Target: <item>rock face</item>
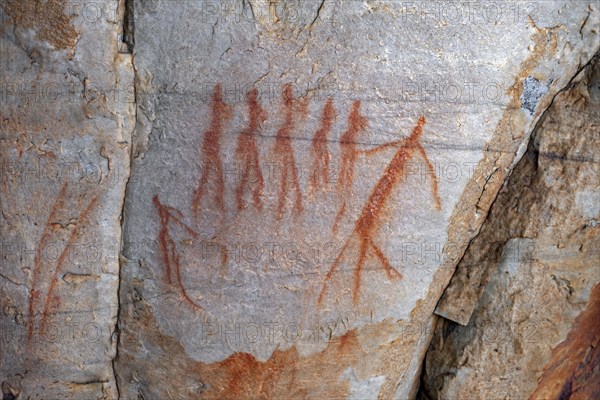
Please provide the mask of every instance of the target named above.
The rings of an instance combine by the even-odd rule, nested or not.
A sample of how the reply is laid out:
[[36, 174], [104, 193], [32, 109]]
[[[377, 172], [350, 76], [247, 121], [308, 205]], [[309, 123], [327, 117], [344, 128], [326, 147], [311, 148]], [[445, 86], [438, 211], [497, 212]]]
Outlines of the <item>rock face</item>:
[[[475, 344], [482, 330], [456, 326], [439, 316], [467, 325], [472, 315], [489, 326], [491, 309], [501, 316], [502, 328], [524, 330], [548, 323], [545, 314], [527, 315], [527, 284], [535, 281], [535, 304], [550, 303], [552, 314], [563, 321], [549, 329], [544, 344], [531, 350], [521, 343], [511, 354], [529, 349], [517, 387], [544, 395], [557, 391], [588, 394], [597, 354], [587, 350], [597, 336], [585, 333], [597, 310], [589, 304], [597, 237], [596, 114], [592, 110], [598, 96], [590, 68], [582, 70], [600, 49], [597, 30], [600, 14], [593, 2], [552, 1], [496, 3], [244, 0], [235, 2], [139, 0], [100, 1], [35, 0], [1, 2], [0, 50], [2, 190], [0, 228], [2, 236], [0, 381], [4, 399], [162, 399], [296, 398], [405, 399], [417, 397], [425, 353], [430, 348], [422, 395], [469, 394], [443, 370], [454, 367], [454, 349]], [[445, 325], [469, 331], [447, 349], [438, 335]], [[521, 204], [496, 196], [515, 167], [507, 190], [520, 194]], [[556, 135], [542, 135], [556, 111]], [[488, 349], [471, 350], [474, 364]], [[570, 103], [574, 113], [556, 108]], [[561, 360], [564, 353], [575, 354], [567, 363]], [[535, 221], [553, 221], [548, 229]], [[494, 275], [496, 265], [508, 274]], [[536, 168], [541, 159], [550, 169]]]
[[129, 169], [130, 138], [135, 119], [131, 55], [119, 53], [122, 6], [112, 1], [99, 1], [92, 4], [51, 0], [26, 2], [6, 1], [0, 2], [0, 114], [1, 206], [0, 333], [0, 379], [3, 399], [79, 399], [118, 398], [112, 364], [116, 353], [115, 327], [118, 309], [120, 218]]
[[565, 91], [558, 94], [535, 130], [526, 152], [497, 198], [478, 236], [471, 242], [448, 289], [462, 293], [453, 306], [463, 314], [468, 323], [465, 327], [444, 319], [439, 322], [426, 359], [422, 393], [431, 399], [472, 398], [590, 399], [600, 397], [598, 361], [600, 289], [600, 171], [597, 150], [600, 146], [600, 64], [597, 56], [574, 80]]
[[134, 4], [138, 115], [130, 179], [124, 210], [124, 262], [121, 273], [120, 346], [115, 368], [123, 398], [414, 398], [419, 383], [421, 363], [436, 320], [432, 312], [470, 240], [477, 233], [501, 185], [526, 148], [530, 132], [553, 98], [599, 49], [592, 21], [598, 21], [598, 10], [586, 3], [547, 2], [535, 12], [520, 2], [515, 13], [492, 22], [482, 12], [473, 23], [436, 17], [398, 2], [296, 3], [245, 1], [230, 7], [211, 3], [183, 2], [177, 7], [139, 1]]
[[600, 341], [600, 334], [598, 321], [600, 317], [600, 285], [596, 284], [593, 290], [587, 308], [577, 319], [566, 340], [555, 349], [551, 360], [546, 366], [536, 389], [530, 398], [534, 399], [549, 398], [564, 398], [583, 399], [596, 398], [600, 396], [600, 384], [598, 378], [599, 373], [598, 368], [600, 364], [600, 354], [598, 348]]

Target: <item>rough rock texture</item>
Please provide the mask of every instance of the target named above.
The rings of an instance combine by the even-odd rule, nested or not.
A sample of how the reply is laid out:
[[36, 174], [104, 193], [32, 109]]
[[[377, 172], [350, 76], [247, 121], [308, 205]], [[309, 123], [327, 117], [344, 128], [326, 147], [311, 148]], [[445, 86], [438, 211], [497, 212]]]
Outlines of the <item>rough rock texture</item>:
[[546, 366], [536, 389], [529, 398], [533, 399], [556, 398], [589, 399], [600, 397], [600, 352], [599, 348], [600, 342], [600, 298], [600, 285], [596, 285], [593, 290], [587, 307], [577, 319], [573, 328], [569, 333], [567, 339], [555, 349], [551, 360]]
[[[529, 141], [534, 127], [551, 122], [548, 106], [574, 94], [571, 84], [598, 51], [599, 8], [591, 1], [446, 2], [245, 0], [225, 1], [111, 0], [0, 0], [0, 235], [0, 387], [3, 399], [196, 399], [289, 398], [410, 399], [416, 397], [425, 355], [440, 315], [464, 324], [480, 303], [501, 316], [502, 328], [548, 327], [548, 339], [533, 350], [522, 344], [504, 355], [529, 349], [522, 363], [540, 362], [514, 386], [545, 395], [557, 392], [594, 396], [595, 386], [588, 383], [597, 371], [596, 330], [588, 332], [598, 308], [589, 304], [597, 234], [597, 188], [589, 162], [597, 135], [585, 140], [575, 133], [598, 125], [580, 113], [559, 118], [577, 127], [560, 142]], [[533, 171], [520, 185], [546, 184], [525, 195], [507, 228], [493, 215], [479, 233], [498, 192], [515, 166]], [[550, 327], [546, 315], [511, 315], [512, 305], [530, 301], [519, 296], [530, 279], [562, 324]], [[598, 95], [582, 83], [580, 101], [573, 97], [572, 109], [591, 107]], [[535, 169], [530, 154], [519, 163], [528, 145], [546, 156], [550, 170]], [[488, 258], [464, 250], [490, 235], [491, 226], [503, 243], [480, 243]], [[532, 221], [544, 211], [557, 225], [545, 231]], [[572, 189], [569, 197], [544, 200], [543, 191]], [[424, 391], [444, 390], [436, 374]], [[523, 270], [523, 246], [536, 266]], [[475, 274], [464, 274], [467, 261], [479, 260]], [[495, 264], [510, 272], [490, 281]], [[552, 280], [537, 271], [554, 269]], [[577, 185], [562, 178], [582, 177]], [[478, 290], [489, 280], [490, 291]]]
[[3, 399], [114, 399], [118, 397], [112, 365], [116, 352], [115, 328], [118, 309], [120, 218], [129, 168], [130, 138], [135, 119], [135, 109], [132, 97], [133, 71], [130, 54], [119, 54], [122, 6], [114, 1], [78, 3], [57, 0], [39, 1], [0, 1], [0, 158], [1, 162], [0, 273], [0, 380]]
[[597, 56], [573, 81], [566, 90], [557, 95], [534, 132], [526, 153], [512, 173], [507, 184], [500, 192], [479, 235], [470, 243], [452, 283], [464, 285], [455, 305], [465, 315], [466, 327], [445, 319], [440, 320], [426, 358], [422, 392], [423, 398], [440, 399], [469, 398], [530, 399], [590, 399], [600, 397], [600, 366], [598, 357], [600, 290], [600, 163], [597, 151], [600, 145], [600, 64]]
[[234, 3], [182, 2], [171, 8], [167, 2], [135, 1], [135, 58], [138, 117], [133, 146], [132, 173], [125, 202], [119, 350], [115, 368], [122, 398], [413, 398], [418, 387], [421, 363], [433, 332], [434, 308], [470, 240], [476, 235], [503, 182], [525, 150], [532, 129], [554, 97], [598, 51], [598, 9], [587, 2], [549, 1], [540, 6], [518, 1], [498, 15], [487, 7], [462, 16], [430, 13], [426, 5], [375, 1], [273, 2], [248, 0]]

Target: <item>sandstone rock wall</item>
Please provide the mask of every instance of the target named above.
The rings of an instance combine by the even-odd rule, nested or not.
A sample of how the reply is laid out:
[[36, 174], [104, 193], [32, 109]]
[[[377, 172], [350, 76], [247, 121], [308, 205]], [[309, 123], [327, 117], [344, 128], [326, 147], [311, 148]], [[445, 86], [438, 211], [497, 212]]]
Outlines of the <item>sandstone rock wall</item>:
[[[418, 395], [443, 398], [508, 393], [504, 378], [520, 393], [551, 393], [567, 374], [571, 393], [587, 394], [596, 353], [585, 353], [592, 336], [580, 335], [596, 311], [590, 304], [597, 254], [597, 95], [591, 60], [598, 51], [599, 8], [590, 1], [500, 2], [292, 1], [46, 0], [0, 2], [1, 165], [0, 380], [4, 399], [107, 399], [290, 398], [411, 399]], [[474, 370], [494, 377], [483, 381], [464, 369], [453, 379], [460, 349], [469, 349]], [[507, 357], [527, 372], [511, 375], [507, 368], [483, 369], [490, 350], [495, 358]], [[571, 351], [589, 362], [589, 369], [561, 363], [561, 354]], [[482, 338], [499, 323], [498, 354]], [[545, 313], [531, 311], [543, 305], [560, 323], [550, 324]], [[536, 346], [524, 340], [539, 332], [543, 337]]]
[[122, 4], [108, 0], [91, 3], [52, 0], [48, 1], [1, 1], [0, 6], [0, 104], [1, 216], [0, 323], [2, 335], [0, 345], [0, 381], [4, 399], [92, 399], [118, 397], [113, 368], [117, 342], [115, 332], [118, 311], [119, 253], [121, 238], [121, 213], [129, 171], [131, 133], [135, 124], [135, 104], [133, 96], [133, 66], [130, 54], [120, 52]]
[[438, 323], [425, 363], [423, 382], [423, 398], [528, 398], [535, 399], [558, 398], [595, 398], [600, 394], [597, 382], [598, 373], [597, 346], [600, 339], [597, 316], [600, 275], [600, 242], [598, 218], [600, 214], [600, 172], [597, 149], [600, 145], [600, 67], [597, 56], [570, 84], [567, 89], [558, 94], [533, 133], [527, 150], [497, 197], [479, 234], [470, 244], [447, 291], [456, 289], [462, 294], [453, 306], [469, 319], [466, 327], [442, 318]]

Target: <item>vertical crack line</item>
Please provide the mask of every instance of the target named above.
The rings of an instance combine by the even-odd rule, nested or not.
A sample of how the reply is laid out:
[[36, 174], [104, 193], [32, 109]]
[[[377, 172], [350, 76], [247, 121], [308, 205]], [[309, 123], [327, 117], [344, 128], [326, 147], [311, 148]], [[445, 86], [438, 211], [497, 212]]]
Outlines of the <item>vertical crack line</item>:
[[[119, 353], [121, 326], [121, 298], [123, 271], [123, 267], [126, 260], [121, 255], [124, 246], [125, 226], [125, 202], [127, 197], [131, 174], [132, 167], [133, 145], [133, 139], [137, 125], [137, 71], [132, 57], [130, 61], [133, 75], [133, 125], [129, 134], [129, 167], [127, 179], [124, 184], [122, 202], [119, 215], [120, 223], [120, 241], [118, 255], [118, 277], [116, 299], [116, 320], [114, 325], [114, 329], [111, 335], [111, 340], [114, 344], [114, 355], [111, 361], [112, 372], [117, 399], [122, 398], [117, 371], [117, 364], [119, 357]], [[118, 53], [132, 54], [134, 46], [134, 6], [135, 0], [120, 0], [119, 3], [121, 22], [120, 40]]]
[[134, 37], [134, 19], [134, 6], [135, 0], [123, 0], [123, 13], [121, 33], [122, 49], [120, 52], [125, 53], [132, 53], [135, 44]]
[[114, 344], [115, 348], [114, 356], [111, 361], [112, 372], [117, 396], [117, 399], [121, 399], [121, 395], [119, 385], [119, 380], [117, 376], [116, 369], [116, 362], [118, 358], [119, 354], [120, 329], [119, 325], [120, 317], [120, 306], [121, 302], [120, 297], [122, 268], [120, 258], [119, 256], [119, 268], [117, 288], [117, 304], [116, 319], [115, 323], [114, 330], [111, 336], [114, 336], [110, 339], [114, 340]]

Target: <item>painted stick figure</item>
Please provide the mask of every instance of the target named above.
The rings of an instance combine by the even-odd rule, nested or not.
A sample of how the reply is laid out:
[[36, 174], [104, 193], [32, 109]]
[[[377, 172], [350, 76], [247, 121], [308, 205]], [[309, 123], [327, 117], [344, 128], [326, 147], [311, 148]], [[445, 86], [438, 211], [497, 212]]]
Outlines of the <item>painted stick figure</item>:
[[224, 194], [224, 180], [222, 164], [220, 154], [220, 143], [223, 132], [223, 124], [230, 119], [232, 114], [232, 108], [223, 101], [221, 85], [217, 84], [214, 88], [212, 104], [212, 113], [210, 127], [204, 134], [202, 149], [203, 165], [202, 174], [197, 187], [193, 194], [192, 201], [192, 210], [196, 216], [201, 206], [201, 201], [204, 193], [205, 187], [208, 183], [209, 177], [209, 173], [213, 175], [216, 184], [215, 199], [216, 206], [222, 211], [225, 211]]
[[236, 189], [236, 197], [238, 210], [243, 209], [243, 198], [246, 187], [250, 184], [249, 179], [252, 171], [256, 178], [256, 185], [252, 191], [252, 196], [254, 205], [258, 210], [262, 210], [261, 196], [264, 186], [264, 179], [260, 168], [258, 150], [255, 138], [259, 131], [260, 126], [267, 120], [268, 116], [266, 110], [262, 108], [258, 100], [258, 92], [255, 87], [247, 94], [249, 121], [249, 125], [245, 130], [241, 132], [237, 142], [236, 155], [238, 159], [242, 164], [242, 175]]
[[153, 203], [159, 215], [160, 227], [158, 235], [158, 242], [166, 272], [166, 283], [179, 289], [181, 297], [194, 308], [203, 310], [203, 307], [197, 304], [189, 295], [182, 280], [179, 254], [177, 250], [176, 242], [172, 238], [170, 233], [169, 224], [172, 221], [184, 229], [189, 234], [193, 237], [198, 237], [197, 233], [183, 222], [183, 216], [180, 211], [172, 207], [164, 205], [160, 202], [158, 196], [153, 196]]
[[311, 190], [314, 191], [320, 184], [325, 185], [329, 178], [329, 170], [330, 154], [328, 150], [328, 136], [331, 131], [337, 115], [333, 105], [333, 99], [329, 97], [324, 107], [320, 127], [316, 132], [312, 140], [313, 165], [310, 179], [311, 185]]
[[340, 174], [338, 182], [338, 189], [339, 195], [342, 200], [342, 205], [335, 219], [333, 226], [333, 231], [336, 232], [340, 221], [346, 210], [346, 200], [352, 189], [354, 178], [354, 169], [357, 156], [356, 142], [360, 134], [365, 131], [368, 124], [367, 118], [360, 113], [361, 101], [357, 100], [353, 102], [351, 111], [348, 117], [348, 127], [341, 137], [341, 165]]
[[288, 175], [291, 175], [291, 184], [292, 188], [295, 192], [294, 205], [294, 211], [296, 215], [300, 214], [303, 210], [302, 201], [302, 195], [299, 184], [298, 175], [293, 149], [291, 145], [291, 134], [295, 127], [294, 116], [294, 101], [292, 91], [292, 85], [288, 83], [283, 87], [284, 122], [280, 129], [277, 131], [275, 140], [274, 155], [281, 163], [282, 173], [279, 196], [278, 198], [277, 219], [279, 220], [283, 218], [283, 214], [286, 198], [288, 191]]
[[433, 197], [436, 209], [441, 210], [441, 202], [438, 191], [438, 185], [433, 166], [429, 160], [424, 149], [419, 141], [423, 131], [423, 127], [426, 121], [422, 115], [412, 133], [407, 139], [387, 144], [368, 152], [373, 153], [382, 149], [400, 145], [382, 176], [370, 194], [355, 225], [353, 232], [344, 244], [325, 277], [324, 283], [318, 299], [318, 304], [322, 303], [328, 284], [339, 265], [342, 258], [347, 249], [351, 239], [355, 237], [358, 241], [359, 247], [359, 257], [354, 269], [353, 303], [358, 304], [362, 272], [369, 250], [382, 265], [389, 279], [401, 278], [401, 273], [394, 269], [383, 252], [373, 239], [379, 224], [380, 215], [393, 190], [397, 186], [404, 174], [406, 164], [416, 151], [423, 157], [428, 168], [432, 184]]

